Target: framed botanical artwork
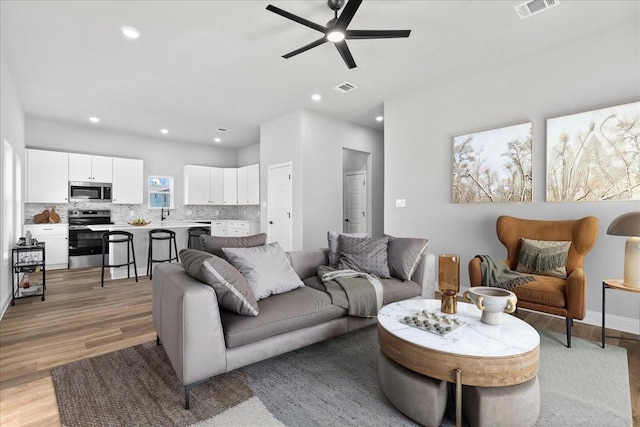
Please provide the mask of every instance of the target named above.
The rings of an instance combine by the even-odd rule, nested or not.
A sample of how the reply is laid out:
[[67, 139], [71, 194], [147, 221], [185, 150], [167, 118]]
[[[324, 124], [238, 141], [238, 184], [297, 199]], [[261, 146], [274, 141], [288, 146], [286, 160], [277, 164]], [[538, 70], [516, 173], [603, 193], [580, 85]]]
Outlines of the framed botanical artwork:
[[546, 200], [552, 202], [597, 201], [616, 200], [640, 200], [640, 101], [626, 104], [554, 118], [547, 119]]
[[453, 160], [452, 177], [453, 203], [498, 202], [532, 202], [532, 122], [511, 126], [459, 136], [453, 138]]

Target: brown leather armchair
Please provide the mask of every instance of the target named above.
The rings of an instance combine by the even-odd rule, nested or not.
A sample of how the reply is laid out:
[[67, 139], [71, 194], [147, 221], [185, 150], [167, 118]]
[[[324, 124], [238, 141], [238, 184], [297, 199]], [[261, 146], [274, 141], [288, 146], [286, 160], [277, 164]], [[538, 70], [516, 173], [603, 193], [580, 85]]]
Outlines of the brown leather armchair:
[[[518, 299], [518, 307], [566, 317], [567, 346], [571, 348], [571, 330], [574, 319], [582, 320], [585, 316], [586, 304], [587, 281], [583, 268], [584, 258], [596, 242], [598, 231], [598, 218], [591, 216], [575, 220], [537, 220], [523, 219], [507, 216], [500, 216], [496, 222], [497, 236], [507, 249], [507, 259], [503, 261], [514, 271], [516, 270], [521, 243], [521, 238], [550, 241], [571, 241], [566, 263], [567, 279], [531, 274], [535, 280], [517, 287], [513, 290]], [[470, 286], [481, 286], [483, 281], [479, 258], [473, 258], [469, 264]]]

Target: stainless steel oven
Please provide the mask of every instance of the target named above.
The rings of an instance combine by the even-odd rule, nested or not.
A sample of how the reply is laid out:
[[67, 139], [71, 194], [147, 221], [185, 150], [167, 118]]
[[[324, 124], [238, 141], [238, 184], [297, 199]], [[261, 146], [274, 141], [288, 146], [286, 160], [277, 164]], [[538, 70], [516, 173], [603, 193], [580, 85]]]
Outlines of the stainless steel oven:
[[107, 224], [112, 224], [109, 210], [72, 210], [68, 212], [69, 228], [69, 268], [80, 268], [100, 266], [102, 261], [102, 242], [101, 238], [103, 231], [94, 231], [90, 230], [89, 225]]
[[112, 184], [108, 183], [86, 182], [69, 181], [69, 202], [112, 202]]

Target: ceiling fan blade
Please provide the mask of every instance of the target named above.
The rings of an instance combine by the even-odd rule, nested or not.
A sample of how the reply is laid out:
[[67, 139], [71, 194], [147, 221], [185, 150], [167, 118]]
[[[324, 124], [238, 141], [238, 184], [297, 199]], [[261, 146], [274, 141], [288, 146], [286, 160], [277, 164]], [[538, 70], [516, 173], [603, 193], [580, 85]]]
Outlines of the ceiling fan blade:
[[409, 37], [411, 30], [347, 30], [345, 38], [348, 39], [372, 39], [395, 38], [400, 38]]
[[349, 24], [360, 6], [363, 0], [349, 0], [342, 12], [338, 18], [335, 25], [336, 28], [346, 29]]
[[326, 42], [327, 41], [326, 37], [323, 37], [302, 47], [286, 54], [281, 57], [285, 58], [289, 58], [296, 55], [311, 49], [320, 45]]
[[320, 32], [324, 33], [328, 30], [326, 27], [315, 23], [286, 11], [272, 5], [267, 5], [266, 9], [288, 19], [313, 29]]
[[345, 41], [344, 40], [339, 42], [334, 43], [334, 44], [342, 57], [344, 61], [347, 65], [349, 69], [355, 68], [356, 64], [350, 51]]

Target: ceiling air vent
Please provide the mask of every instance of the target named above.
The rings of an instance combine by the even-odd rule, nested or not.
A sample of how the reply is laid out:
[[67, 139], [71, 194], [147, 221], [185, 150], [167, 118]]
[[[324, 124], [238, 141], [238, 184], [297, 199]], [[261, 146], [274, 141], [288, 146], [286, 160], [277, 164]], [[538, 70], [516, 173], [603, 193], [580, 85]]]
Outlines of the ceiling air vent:
[[220, 127], [219, 126], [216, 130], [216, 131], [221, 132], [227, 132], [228, 130], [228, 129]]
[[335, 90], [342, 93], [346, 93], [356, 89], [357, 87], [356, 85], [346, 82], [343, 83], [333, 88]]
[[560, 2], [557, 0], [534, 0], [527, 2], [523, 3], [514, 7], [520, 19], [525, 19], [530, 17], [534, 15], [547, 10], [552, 7], [557, 5]]

